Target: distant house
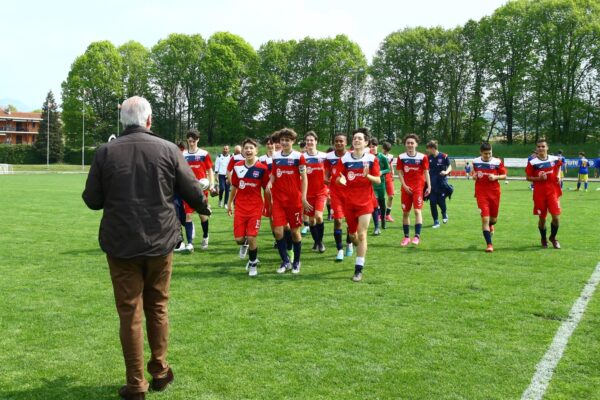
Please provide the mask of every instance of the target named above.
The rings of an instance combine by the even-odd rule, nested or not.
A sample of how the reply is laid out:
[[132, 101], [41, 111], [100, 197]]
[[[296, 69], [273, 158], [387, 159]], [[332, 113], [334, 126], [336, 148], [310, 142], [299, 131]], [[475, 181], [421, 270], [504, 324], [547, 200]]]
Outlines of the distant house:
[[42, 119], [42, 113], [13, 112], [0, 108], [0, 144], [33, 144], [36, 140]]

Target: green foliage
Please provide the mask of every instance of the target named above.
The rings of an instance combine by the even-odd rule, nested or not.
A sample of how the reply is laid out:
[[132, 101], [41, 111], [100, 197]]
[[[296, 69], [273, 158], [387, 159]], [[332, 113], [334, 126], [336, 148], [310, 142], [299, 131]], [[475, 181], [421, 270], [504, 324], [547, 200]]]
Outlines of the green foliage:
[[[81, 165], [81, 158], [82, 156], [81, 149], [66, 147], [64, 155], [64, 163], [69, 164]], [[87, 147], [84, 149], [85, 155], [84, 153], [85, 159], [85, 165], [90, 165], [92, 161], [95, 154], [96, 148]]]
[[[46, 100], [43, 105], [41, 118], [42, 118], [34, 146], [40, 158], [44, 160], [49, 159], [49, 162], [54, 163], [63, 161], [64, 148], [62, 123], [58, 111], [58, 105], [51, 90], [47, 95]], [[48, 134], [50, 142], [48, 147]]]
[[30, 145], [18, 144], [14, 145], [4, 144], [0, 144], [0, 163], [11, 164], [35, 164], [43, 162], [45, 163], [46, 159], [45, 152], [42, 161], [42, 156], [38, 152], [36, 148]]
[[600, 139], [600, 3], [587, 0], [517, 0], [508, 2], [489, 16], [453, 29], [414, 27], [391, 33], [384, 39], [370, 66], [358, 45], [344, 35], [322, 39], [308, 37], [298, 41], [268, 41], [256, 51], [242, 38], [227, 32], [217, 32], [205, 41], [200, 35], [172, 34], [156, 43], [150, 51], [132, 40], [117, 48], [108, 42], [93, 42], [83, 55], [76, 59], [63, 86], [63, 107], [67, 144], [74, 147], [80, 146], [84, 91], [86, 123], [92, 145], [104, 142], [116, 129], [117, 103], [135, 94], [147, 97], [153, 106], [153, 129], [158, 135], [173, 141], [180, 141], [190, 127], [202, 131], [201, 144], [233, 143], [246, 136], [260, 137], [288, 125], [301, 133], [314, 129], [327, 143], [335, 131], [348, 132], [358, 125], [369, 126], [376, 136], [394, 138], [413, 131], [425, 139], [436, 138], [442, 143], [474, 143], [496, 137], [504, 141], [530, 143], [542, 135], [564, 143], [583, 143]]

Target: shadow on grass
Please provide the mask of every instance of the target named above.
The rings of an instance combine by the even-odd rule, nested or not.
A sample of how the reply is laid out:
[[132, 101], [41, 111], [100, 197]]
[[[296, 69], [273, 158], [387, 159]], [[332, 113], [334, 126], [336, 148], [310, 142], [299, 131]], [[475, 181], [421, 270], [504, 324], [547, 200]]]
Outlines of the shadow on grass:
[[[210, 262], [210, 263], [191, 268], [173, 268], [172, 278], [196, 279], [221, 279], [226, 278], [240, 280], [256, 279], [274, 281], [309, 280], [321, 280], [325, 279], [338, 280], [349, 280], [353, 271], [353, 267], [340, 265], [340, 269], [332, 270], [319, 270], [317, 266], [304, 266], [299, 274], [294, 275], [289, 272], [282, 274], [277, 274], [275, 271], [279, 264], [274, 262], [259, 266], [259, 275], [255, 278], [249, 278], [244, 269], [245, 263], [234, 265], [224, 262], [218, 263]], [[346, 276], [339, 276], [340, 272], [347, 272]]]
[[97, 254], [100, 255], [100, 254], [104, 255], [104, 252], [98, 247], [94, 247], [96, 248], [88, 249], [77, 249], [64, 251], [59, 254], [64, 255], [79, 255], [83, 254], [88, 255], [93, 255]]
[[50, 399], [73, 400], [90, 399], [101, 400], [108, 399], [112, 400], [118, 397], [117, 391], [120, 388], [116, 386], [96, 386], [92, 387], [82, 386], [77, 386], [72, 377], [60, 377], [52, 380], [44, 379], [39, 387], [21, 390], [7, 391], [0, 388], [0, 398], [4, 399], [19, 400], [45, 400]]

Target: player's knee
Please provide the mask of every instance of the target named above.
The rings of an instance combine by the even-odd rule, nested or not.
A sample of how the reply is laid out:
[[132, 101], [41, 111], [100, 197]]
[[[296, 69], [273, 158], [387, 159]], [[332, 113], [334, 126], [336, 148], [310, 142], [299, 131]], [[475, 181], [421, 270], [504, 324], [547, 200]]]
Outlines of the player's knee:
[[241, 245], [245, 243], [245, 237], [235, 237], [234, 240], [235, 240], [237, 244]]

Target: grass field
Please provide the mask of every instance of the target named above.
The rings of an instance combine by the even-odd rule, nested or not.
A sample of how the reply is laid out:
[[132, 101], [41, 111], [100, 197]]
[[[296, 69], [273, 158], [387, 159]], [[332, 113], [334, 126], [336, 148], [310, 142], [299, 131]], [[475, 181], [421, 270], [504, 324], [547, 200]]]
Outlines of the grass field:
[[[503, 185], [500, 221], [494, 238], [496, 253], [486, 255], [471, 181], [454, 181], [456, 192], [449, 204], [450, 223], [433, 231], [428, 210], [420, 247], [400, 249], [401, 223], [395, 222], [379, 237], [370, 236], [363, 283], [352, 283], [353, 258], [335, 264], [331, 223], [326, 223], [327, 252], [323, 255], [312, 253], [306, 240], [301, 275], [276, 275], [277, 258], [265, 220], [260, 241], [260, 276], [248, 279], [232, 238], [232, 222], [220, 208], [211, 220], [210, 250], [175, 256], [170, 305], [171, 337], [169, 357], [177, 382], [166, 393], [148, 395], [148, 399], [519, 399], [562, 322], [600, 259], [598, 222], [600, 193], [592, 183], [590, 193], [565, 191], [560, 233], [561, 250], [541, 249], [529, 190], [525, 181]], [[118, 337], [118, 323], [106, 261], [96, 242], [101, 213], [87, 210], [80, 198], [86, 175], [76, 174], [0, 175], [0, 289], [2, 304], [0, 323], [0, 399], [117, 399], [117, 390], [124, 381], [124, 368]], [[596, 293], [572, 338], [550, 384], [545, 399], [600, 399], [600, 293]], [[393, 215], [400, 221], [399, 203], [396, 199]]]

